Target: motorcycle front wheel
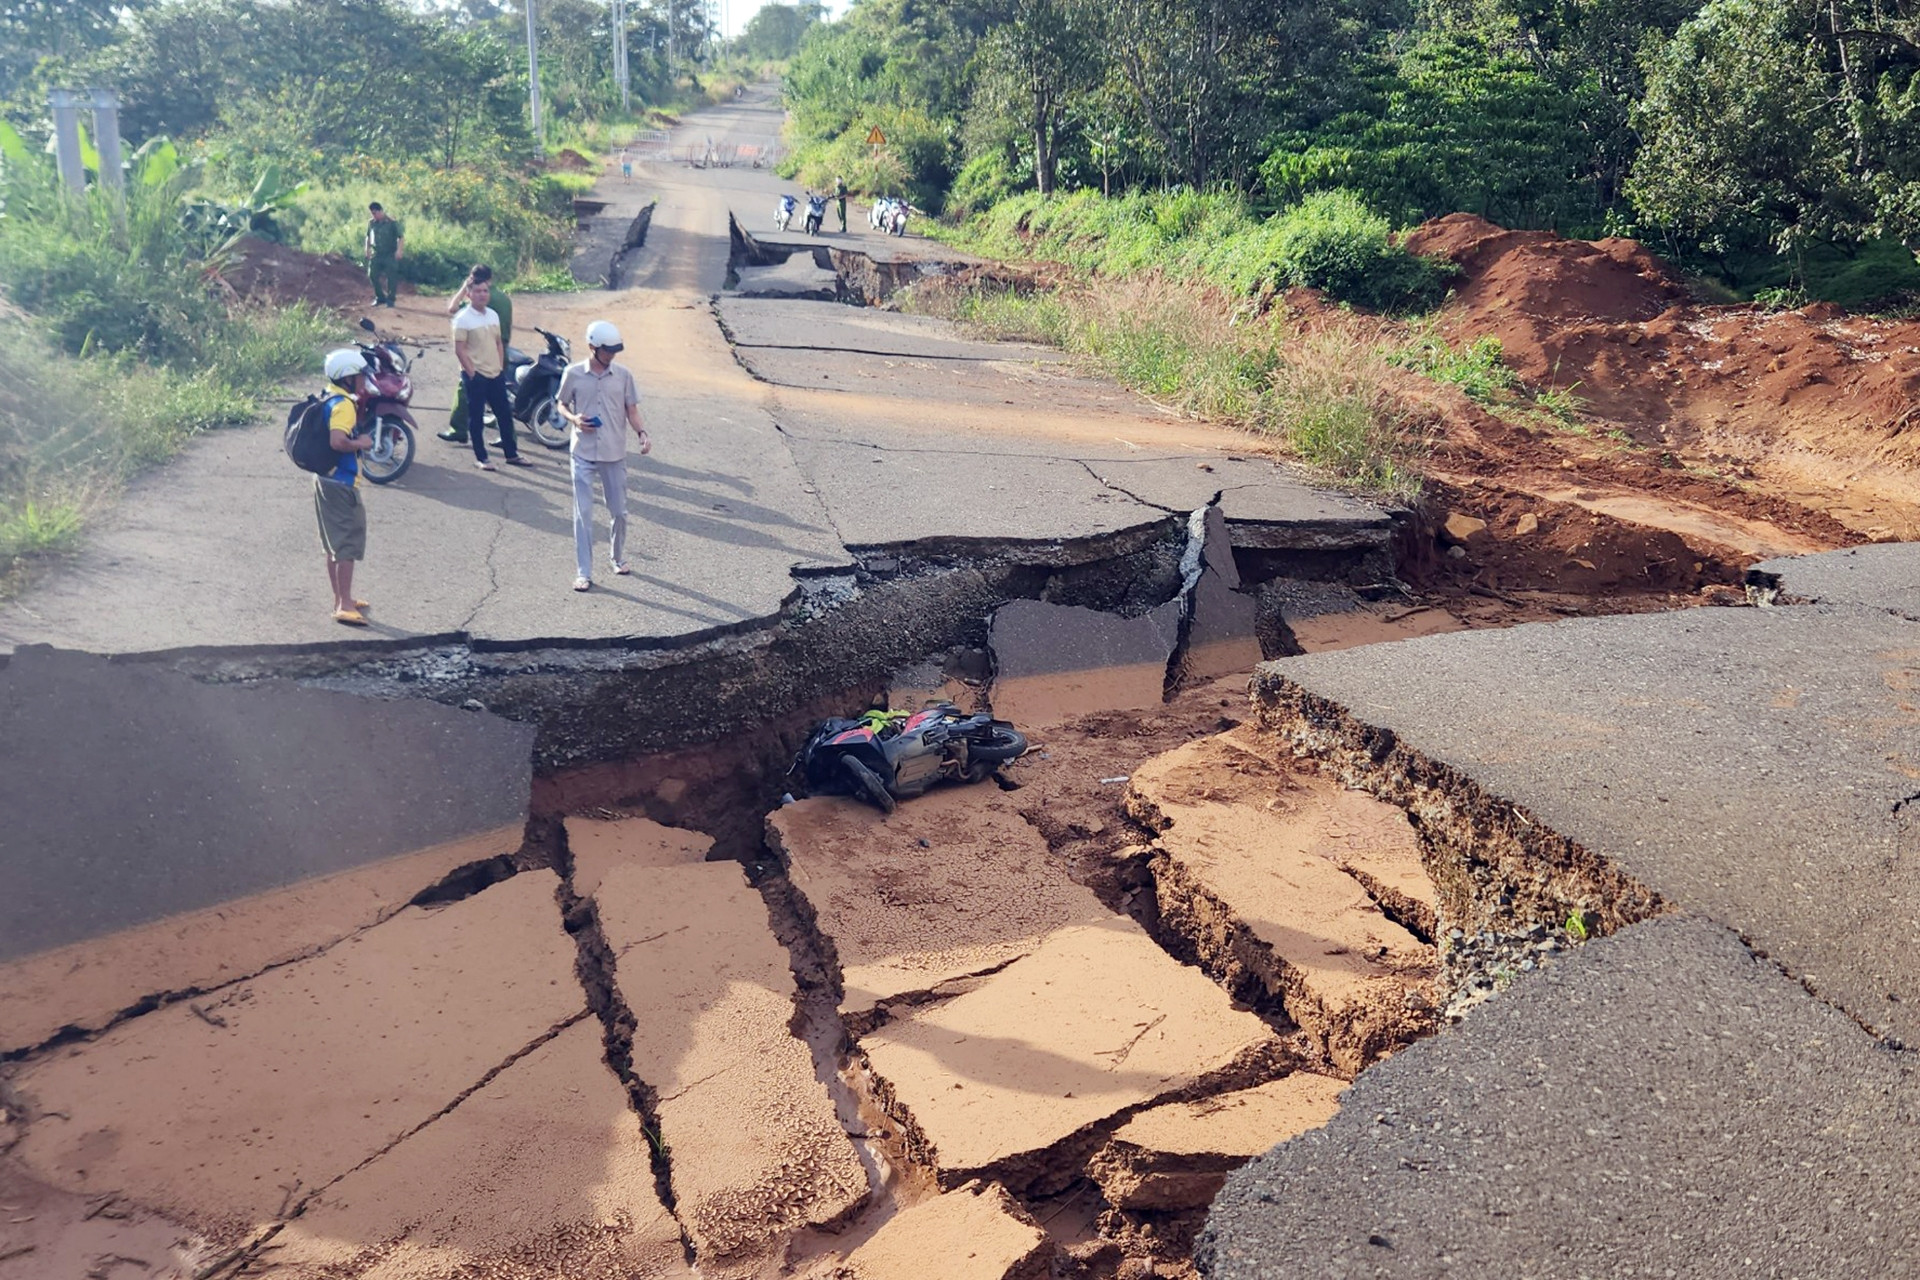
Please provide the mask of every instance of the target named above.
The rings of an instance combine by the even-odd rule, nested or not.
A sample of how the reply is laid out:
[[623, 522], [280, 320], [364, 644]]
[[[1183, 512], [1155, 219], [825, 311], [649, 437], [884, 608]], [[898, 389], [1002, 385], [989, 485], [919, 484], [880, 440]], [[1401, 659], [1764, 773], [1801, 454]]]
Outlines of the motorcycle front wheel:
[[880, 778], [862, 762], [850, 755], [843, 755], [840, 760], [841, 768], [854, 788], [855, 795], [866, 799], [888, 814], [895, 811], [896, 801]]
[[370, 483], [381, 485], [393, 483], [407, 471], [414, 459], [415, 437], [410, 426], [399, 418], [383, 417], [376, 421], [374, 438], [377, 446], [360, 454], [360, 470]]
[[997, 764], [1015, 759], [1027, 750], [1028, 744], [1024, 736], [1010, 724], [996, 721], [989, 726], [986, 732], [969, 740], [968, 747], [969, 755], [972, 760]]
[[550, 449], [559, 449], [567, 447], [571, 432], [565, 420], [558, 414], [553, 396], [543, 396], [532, 408], [528, 416], [527, 423], [534, 437], [544, 446]]

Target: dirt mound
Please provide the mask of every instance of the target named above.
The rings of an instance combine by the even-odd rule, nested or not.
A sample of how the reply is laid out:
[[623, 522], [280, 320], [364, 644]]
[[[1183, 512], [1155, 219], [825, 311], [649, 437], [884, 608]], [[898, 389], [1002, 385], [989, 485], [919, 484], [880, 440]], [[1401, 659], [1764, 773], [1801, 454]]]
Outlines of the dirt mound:
[[[346, 309], [366, 306], [370, 299], [371, 289], [364, 266], [338, 254], [317, 255], [276, 243], [248, 236], [240, 242], [234, 261], [222, 269], [220, 277], [240, 299], [286, 305], [303, 302], [319, 306]], [[401, 283], [400, 292], [413, 293], [411, 284]]]
[[572, 148], [563, 148], [547, 162], [549, 168], [567, 171], [589, 171], [596, 167], [587, 156]]
[[1615, 238], [1592, 242], [1564, 239], [1550, 232], [1508, 231], [1472, 214], [1455, 214], [1423, 225], [1409, 235], [1405, 246], [1416, 253], [1445, 258], [1462, 268], [1452, 307], [1458, 313], [1475, 316], [1494, 327], [1519, 321], [1530, 334], [1542, 322], [1643, 322], [1688, 299], [1686, 289], [1664, 263], [1635, 241]]
[[[1825, 514], [1856, 538], [1920, 537], [1920, 430], [1914, 430], [1916, 397], [1920, 392], [1920, 324], [1853, 317], [1829, 303], [1777, 314], [1749, 306], [1698, 306], [1674, 271], [1643, 246], [1628, 239], [1569, 240], [1547, 232], [1510, 232], [1473, 215], [1457, 214], [1425, 224], [1407, 236], [1408, 248], [1458, 263], [1462, 273], [1440, 319], [1447, 333], [1462, 344], [1488, 335], [1500, 339], [1506, 361], [1530, 387], [1572, 393], [1581, 409], [1573, 435], [1611, 435], [1674, 470], [1709, 477]], [[1590, 447], [1565, 440], [1568, 452]]]

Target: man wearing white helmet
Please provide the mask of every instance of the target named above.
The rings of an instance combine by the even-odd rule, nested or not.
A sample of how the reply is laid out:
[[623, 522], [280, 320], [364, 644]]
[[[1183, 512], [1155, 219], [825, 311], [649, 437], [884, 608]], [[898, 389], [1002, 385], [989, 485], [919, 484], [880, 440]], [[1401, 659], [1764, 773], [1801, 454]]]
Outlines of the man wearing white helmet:
[[595, 483], [599, 483], [611, 516], [611, 563], [614, 574], [624, 575], [630, 572], [625, 559], [627, 426], [634, 430], [642, 456], [650, 452], [651, 442], [640, 415], [637, 386], [631, 372], [613, 359], [624, 347], [618, 330], [610, 321], [596, 320], [585, 331], [591, 358], [573, 363], [565, 371], [555, 399], [560, 413], [572, 428], [570, 446], [574, 502], [574, 526], [577, 574], [572, 589], [582, 592], [592, 589], [592, 520]]
[[344, 348], [329, 353], [324, 362], [329, 441], [338, 461], [331, 472], [315, 475], [315, 508], [334, 597], [334, 620], [346, 625], [365, 626], [367, 602], [355, 599], [351, 588], [355, 563], [365, 557], [366, 516], [358, 489], [359, 470], [358, 455], [374, 445], [370, 435], [356, 435], [359, 413], [356, 395], [367, 370], [366, 359], [358, 349]]

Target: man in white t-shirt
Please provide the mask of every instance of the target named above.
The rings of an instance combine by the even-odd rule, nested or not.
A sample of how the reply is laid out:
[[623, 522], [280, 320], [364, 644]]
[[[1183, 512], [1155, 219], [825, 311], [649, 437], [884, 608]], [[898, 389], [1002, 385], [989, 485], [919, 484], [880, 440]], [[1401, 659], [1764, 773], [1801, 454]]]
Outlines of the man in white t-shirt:
[[573, 514], [577, 575], [572, 588], [582, 593], [592, 588], [592, 521], [595, 482], [599, 483], [611, 516], [611, 557], [613, 573], [626, 576], [630, 571], [625, 559], [627, 450], [626, 427], [634, 429], [641, 455], [649, 454], [652, 442], [640, 416], [637, 386], [631, 372], [613, 358], [624, 349], [620, 334], [614, 324], [601, 319], [590, 324], [585, 335], [591, 359], [573, 363], [565, 371], [555, 399], [560, 414], [572, 427], [570, 447], [574, 501]]
[[490, 308], [491, 281], [474, 281], [469, 284], [467, 303], [452, 320], [453, 349], [462, 369], [462, 384], [468, 411], [468, 438], [474, 453], [476, 466], [485, 471], [496, 470], [488, 459], [483, 426], [485, 409], [493, 409], [505, 463], [515, 466], [529, 466], [533, 464], [518, 453], [511, 403], [506, 387], [506, 349], [498, 314]]

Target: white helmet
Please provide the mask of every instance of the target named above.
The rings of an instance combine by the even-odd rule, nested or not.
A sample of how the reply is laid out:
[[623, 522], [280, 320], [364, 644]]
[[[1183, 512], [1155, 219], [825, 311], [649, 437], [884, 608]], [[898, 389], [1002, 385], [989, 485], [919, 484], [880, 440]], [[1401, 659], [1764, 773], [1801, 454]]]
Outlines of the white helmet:
[[342, 384], [348, 379], [366, 371], [366, 361], [364, 355], [358, 349], [344, 348], [332, 351], [325, 357], [324, 370], [326, 378], [331, 382]]
[[591, 348], [610, 348], [616, 351], [623, 350], [623, 344], [620, 333], [614, 324], [605, 320], [597, 320], [588, 326], [585, 337], [587, 345]]

